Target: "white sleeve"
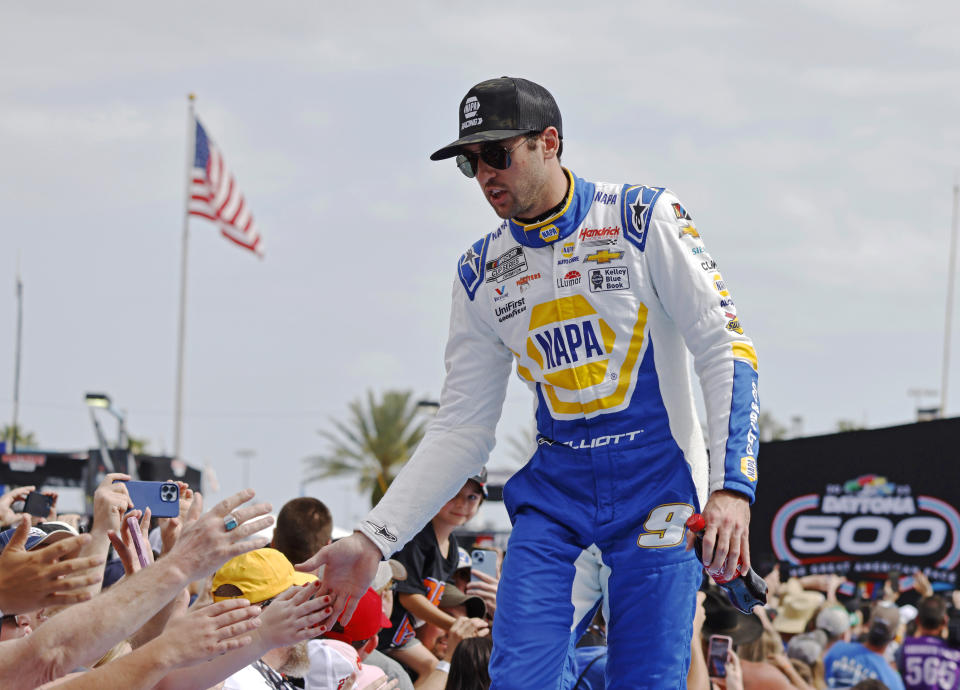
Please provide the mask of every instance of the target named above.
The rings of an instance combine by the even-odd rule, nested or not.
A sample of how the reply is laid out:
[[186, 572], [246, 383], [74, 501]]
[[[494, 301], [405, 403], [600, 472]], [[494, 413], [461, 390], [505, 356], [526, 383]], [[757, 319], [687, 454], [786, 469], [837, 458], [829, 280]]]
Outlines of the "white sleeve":
[[694, 358], [695, 368], [700, 380], [706, 408], [710, 447], [709, 492], [728, 488], [742, 493], [753, 501], [757, 481], [758, 423], [757, 357], [752, 341], [745, 335], [732, 299], [714, 260], [705, 250], [698, 231], [684, 208], [669, 191], [664, 191], [656, 202], [649, 224], [649, 232], [644, 253], [655, 289], [664, 309], [677, 326]]
[[418, 533], [443, 505], [458, 492], [468, 478], [480, 472], [495, 444], [495, 428], [500, 416], [513, 357], [510, 351], [478, 313], [478, 305], [470, 299], [459, 280], [454, 280], [449, 336], [445, 352], [446, 376], [437, 413], [412, 457], [403, 468], [377, 506], [372, 509], [358, 528], [375, 543], [386, 557], [398, 550]]

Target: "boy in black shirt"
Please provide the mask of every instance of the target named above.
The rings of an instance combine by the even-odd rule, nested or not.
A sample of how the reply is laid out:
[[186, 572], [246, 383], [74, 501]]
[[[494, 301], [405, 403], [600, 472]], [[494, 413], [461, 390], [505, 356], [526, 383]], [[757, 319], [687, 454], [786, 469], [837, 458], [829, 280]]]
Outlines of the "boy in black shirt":
[[[383, 635], [379, 647], [423, 677], [429, 675], [439, 660], [415, 638], [415, 628], [427, 621], [448, 631], [456, 619], [437, 608], [446, 583], [453, 575], [458, 563], [458, 549], [452, 532], [475, 515], [485, 495], [485, 472], [468, 480], [457, 495], [445, 504], [433, 519], [393, 558], [405, 566], [408, 576], [406, 580], [398, 582], [391, 622], [391, 635]], [[476, 629], [486, 635], [487, 623], [480, 619], [470, 619]]]

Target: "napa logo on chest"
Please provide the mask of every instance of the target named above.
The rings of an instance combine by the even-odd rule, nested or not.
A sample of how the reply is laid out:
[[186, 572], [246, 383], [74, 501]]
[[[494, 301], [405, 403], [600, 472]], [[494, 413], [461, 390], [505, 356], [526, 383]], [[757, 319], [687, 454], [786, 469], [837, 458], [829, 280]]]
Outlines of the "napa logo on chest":
[[533, 335], [545, 357], [545, 368], [549, 370], [587, 360], [594, 356], [602, 356], [606, 355], [601, 346], [593, 324], [589, 319], [569, 324], [547, 328]]
[[605, 380], [610, 357], [615, 341], [614, 331], [600, 316], [584, 296], [575, 295], [537, 305], [531, 312], [527, 346], [527, 354], [539, 367], [545, 381], [560, 388], [578, 390], [593, 386]]
[[581, 258], [580, 256], [575, 256], [576, 247], [575, 242], [569, 242], [562, 245], [560, 249], [560, 257], [557, 261], [557, 265], [560, 266], [580, 262]]

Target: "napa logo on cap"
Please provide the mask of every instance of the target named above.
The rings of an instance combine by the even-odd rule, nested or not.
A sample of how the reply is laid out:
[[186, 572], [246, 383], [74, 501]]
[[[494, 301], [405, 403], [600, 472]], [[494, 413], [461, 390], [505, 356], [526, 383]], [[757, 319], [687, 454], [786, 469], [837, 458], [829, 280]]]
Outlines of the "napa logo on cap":
[[463, 110], [464, 118], [468, 119], [478, 112], [480, 107], [478, 100], [474, 95], [465, 100]]
[[475, 96], [471, 96], [464, 101], [463, 112], [464, 121], [461, 125], [461, 131], [469, 127], [481, 125], [483, 119], [478, 114], [480, 107], [479, 101]]

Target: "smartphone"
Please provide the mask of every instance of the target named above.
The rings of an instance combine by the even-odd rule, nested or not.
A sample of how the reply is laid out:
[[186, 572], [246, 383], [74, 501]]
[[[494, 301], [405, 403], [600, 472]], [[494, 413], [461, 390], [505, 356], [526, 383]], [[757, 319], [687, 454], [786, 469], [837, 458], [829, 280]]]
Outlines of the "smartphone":
[[[497, 561], [498, 555], [496, 551], [485, 549], [474, 549], [471, 553], [472, 565], [472, 569], [482, 572], [496, 579], [497, 577]], [[471, 581], [477, 581], [480, 579], [471, 574]]]
[[709, 639], [708, 654], [708, 660], [709, 676], [715, 678], [725, 678], [727, 657], [732, 641], [731, 637], [723, 635], [711, 635]]
[[893, 592], [899, 593], [901, 591], [900, 584], [901, 574], [899, 570], [890, 570], [887, 578], [892, 588]]
[[837, 594], [842, 596], [851, 597], [855, 596], [857, 592], [855, 583], [848, 581], [844, 581], [837, 589]]
[[902, 592], [906, 592], [915, 588], [916, 584], [916, 580], [914, 575], [903, 575], [898, 580], [898, 587], [897, 591]]
[[145, 551], [148, 547], [144, 543], [144, 542], [139, 522], [135, 516], [131, 515], [126, 518], [126, 524], [133, 541], [136, 553], [141, 567], [144, 568], [148, 566], [148, 562]]
[[177, 517], [179, 513], [179, 486], [173, 482], [147, 481], [133, 481], [115, 480], [125, 483], [134, 508], [143, 511], [149, 506], [153, 517]]
[[54, 499], [51, 497], [38, 492], [30, 492], [25, 499], [23, 511], [21, 511], [37, 517], [48, 518]]

